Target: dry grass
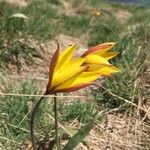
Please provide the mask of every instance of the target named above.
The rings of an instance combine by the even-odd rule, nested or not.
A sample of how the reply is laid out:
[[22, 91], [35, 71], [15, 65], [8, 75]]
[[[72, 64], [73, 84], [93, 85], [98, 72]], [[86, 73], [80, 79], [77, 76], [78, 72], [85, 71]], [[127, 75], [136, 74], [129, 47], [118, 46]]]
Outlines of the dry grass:
[[[16, 39], [25, 45], [32, 51], [28, 52], [36, 52], [36, 55], [31, 53], [35, 63], [28, 63], [31, 61], [22, 56], [21, 63], [22, 63], [19, 74], [15, 64], [6, 62], [4, 64], [8, 67], [1, 68], [0, 81], [0, 92], [18, 93], [33, 95], [42, 94], [47, 84], [49, 61], [56, 48], [56, 40], [59, 42], [62, 49], [70, 44], [78, 42], [80, 47], [77, 55], [80, 55], [89, 45], [108, 40], [119, 40], [117, 50], [121, 53], [117, 60], [113, 61], [124, 71], [119, 77], [112, 77], [110, 82], [107, 80], [100, 83], [107, 83], [106, 86], [91, 87], [71, 94], [72, 98], [60, 98], [60, 129], [67, 134], [73, 134], [68, 127], [75, 131], [80, 128], [83, 124], [87, 122], [87, 118], [96, 110], [104, 110], [105, 114], [102, 122], [97, 120], [95, 127], [90, 133], [84, 142], [79, 145], [76, 149], [102, 150], [150, 150], [150, 99], [149, 94], [150, 72], [149, 67], [150, 63], [148, 47], [149, 39], [149, 35], [147, 23], [148, 10], [141, 9], [142, 13], [137, 9], [132, 9], [127, 6], [115, 6], [103, 3], [99, 6], [92, 3], [96, 2], [90, 1], [90, 5], [84, 2], [79, 3], [77, 2], [61, 1], [59, 5], [51, 4], [54, 14], [45, 14], [45, 16], [37, 16], [44, 10], [46, 9], [46, 0], [44, 6], [40, 3], [43, 10], [38, 7], [40, 13], [36, 16], [38, 21], [33, 22], [33, 26], [29, 26], [28, 34], [21, 31], [24, 36], [15, 33], [16, 37], [12, 35], [11, 45], [6, 45], [6, 50], [11, 47]], [[21, 149], [28, 150], [31, 145], [28, 124], [30, 117], [30, 112], [33, 102], [37, 98], [18, 97], [8, 96], [4, 95], [0, 97], [0, 117], [2, 118], [0, 121], [0, 149], [4, 149], [12, 150]], [[53, 132], [53, 118], [51, 106], [52, 106], [50, 98], [49, 101], [44, 103], [40, 110], [37, 126], [37, 137], [43, 139], [47, 133], [51, 140]], [[120, 102], [120, 105], [114, 104], [116, 108], [103, 107], [104, 103], [98, 102], [106, 97], [110, 104], [115, 101]], [[28, 7], [27, 2], [21, 1], [9, 1], [16, 5]], [[49, 25], [56, 26], [58, 23], [58, 30], [52, 28], [48, 29]], [[100, 17], [95, 16], [95, 11], [102, 12]], [[73, 95], [85, 96], [81, 98], [74, 99]], [[90, 93], [96, 90], [98, 97]], [[91, 109], [90, 111], [86, 110], [88, 116], [82, 111], [85, 109]], [[84, 29], [81, 27], [88, 23], [90, 24]], [[67, 115], [63, 114], [64, 110], [68, 110]], [[31, 32], [33, 28], [35, 24], [35, 32]], [[39, 40], [38, 36], [41, 36], [44, 40]], [[146, 14], [141, 17], [138, 17], [144, 12]], [[45, 26], [39, 21], [44, 20]], [[141, 18], [143, 23], [143, 29], [141, 25]], [[30, 14], [30, 19], [35, 18]], [[95, 104], [90, 106], [91, 101]], [[33, 86], [35, 82], [38, 87]], [[61, 9], [56, 13], [57, 8]], [[63, 145], [68, 139], [62, 142]], [[29, 81], [33, 83], [25, 84]], [[33, 9], [34, 5], [28, 10]], [[5, 36], [5, 42], [8, 40]], [[109, 21], [114, 18], [113, 22]], [[92, 19], [86, 23], [91, 17]], [[47, 41], [44, 37], [48, 37]], [[137, 16], [136, 10], [139, 14]], [[135, 18], [136, 21], [132, 23]]]

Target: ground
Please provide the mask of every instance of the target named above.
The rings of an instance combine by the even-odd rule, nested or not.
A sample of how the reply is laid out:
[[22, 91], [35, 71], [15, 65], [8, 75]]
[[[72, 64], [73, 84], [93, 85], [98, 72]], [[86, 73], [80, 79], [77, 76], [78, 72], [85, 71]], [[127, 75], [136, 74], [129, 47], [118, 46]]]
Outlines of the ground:
[[25, 0], [4, 0], [7, 1], [9, 3], [22, 7], [27, 6], [27, 1]]
[[[60, 114], [60, 128], [71, 129], [75, 131], [88, 122], [88, 118], [95, 110], [106, 111], [105, 116], [102, 120], [97, 120], [95, 126], [85, 140], [86, 142], [80, 143], [76, 150], [80, 149], [101, 150], [105, 149], [122, 150], [120, 149], [130, 150], [135, 149], [146, 150], [150, 149], [149, 143], [150, 139], [149, 133], [150, 129], [149, 122], [150, 117], [149, 106], [149, 59], [150, 61], [148, 47], [149, 35], [147, 21], [149, 8], [142, 8], [138, 7], [132, 8], [130, 6], [105, 3], [100, 3], [100, 6], [95, 5], [96, 0], [87, 4], [86, 1], [79, 3], [76, 1], [72, 2], [68, 1], [62, 1], [57, 5], [51, 0], [50, 6], [45, 2], [42, 4], [40, 0], [36, 3], [30, 4], [29, 1], [9, 1], [9, 5], [5, 4], [6, 10], [1, 10], [4, 16], [8, 14], [17, 13], [15, 10], [17, 10], [27, 14], [31, 20], [37, 20], [29, 25], [28, 33], [23, 29], [11, 34], [13, 28], [7, 29], [1, 26], [1, 34], [4, 40], [1, 44], [1, 51], [10, 52], [12, 47], [19, 49], [19, 59], [22, 61], [17, 61], [13, 51], [7, 55], [1, 52], [0, 58], [9, 57], [8, 61], [1, 59], [0, 92], [7, 93], [42, 94], [47, 83], [49, 66], [50, 60], [56, 48], [56, 40], [60, 45], [61, 49], [73, 43], [79, 42], [79, 49], [76, 55], [80, 55], [88, 46], [111, 40], [120, 42], [119, 46], [115, 48], [121, 53], [118, 60], [113, 62], [124, 71], [120, 76], [113, 77], [108, 81], [102, 81], [103, 85], [108, 91], [98, 87], [90, 87], [74, 93], [71, 93], [72, 97], [67, 99], [64, 103], [65, 98], [60, 98], [60, 104], [59, 108]], [[28, 123], [30, 118], [28, 114], [36, 98], [16, 98], [3, 96], [0, 100], [1, 114], [0, 127], [0, 145], [1, 149], [24, 149], [28, 150], [31, 145]], [[52, 103], [50, 97], [48, 102], [41, 107], [39, 117], [40, 121], [37, 126], [38, 138], [42, 140], [49, 131], [48, 137], [52, 138], [53, 127]], [[20, 53], [22, 49], [21, 45], [26, 46], [27, 53]], [[81, 98], [73, 98], [74, 95], [85, 96]], [[47, 6], [52, 9], [51, 14], [48, 10]], [[62, 144], [66, 143], [68, 139], [65, 139]], [[99, 11], [101, 15], [96, 15]], [[40, 16], [41, 12], [45, 15]], [[39, 21], [43, 19], [44, 23]], [[143, 24], [140, 23], [143, 18]], [[15, 9], [12, 12], [11, 8]], [[141, 14], [142, 10], [145, 13]], [[29, 13], [32, 9], [34, 11]], [[58, 24], [57, 28], [54, 27]], [[16, 45], [19, 43], [18, 48]]]

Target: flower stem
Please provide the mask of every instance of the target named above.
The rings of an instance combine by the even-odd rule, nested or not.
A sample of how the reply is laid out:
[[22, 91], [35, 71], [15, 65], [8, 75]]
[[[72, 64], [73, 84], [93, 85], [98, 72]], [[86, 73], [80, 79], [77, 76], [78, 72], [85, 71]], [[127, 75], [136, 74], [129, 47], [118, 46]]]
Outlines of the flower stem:
[[[34, 129], [35, 123], [35, 116], [38, 110], [38, 108], [40, 104], [45, 97], [41, 97], [37, 102], [33, 108], [32, 111], [31, 118], [30, 127], [31, 139], [33, 150], [37, 150], [35, 136], [34, 130], [36, 129]], [[44, 94], [45, 95], [47, 95], [46, 91]]]
[[[54, 111], [55, 125], [55, 138], [57, 150], [61, 150], [60, 145], [59, 139], [59, 135], [57, 134], [59, 134], [58, 131], [58, 113], [57, 102], [57, 98], [58, 97], [54, 97]], [[56, 94], [54, 95], [56, 96]]]

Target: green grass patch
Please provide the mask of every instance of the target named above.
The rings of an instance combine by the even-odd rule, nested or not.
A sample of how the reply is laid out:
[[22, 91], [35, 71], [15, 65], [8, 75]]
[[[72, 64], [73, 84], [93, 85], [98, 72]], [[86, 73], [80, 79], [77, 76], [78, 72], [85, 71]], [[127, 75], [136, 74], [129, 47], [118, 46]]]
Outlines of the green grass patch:
[[[13, 142], [5, 140], [3, 142], [6, 147], [11, 145], [15, 146], [19, 146], [21, 145], [17, 143], [19, 143], [30, 138], [29, 127], [30, 119], [31, 109], [35, 103], [38, 99], [38, 97], [34, 97], [14, 96], [6, 96], [0, 98], [0, 108], [1, 112], [0, 114], [1, 120], [0, 122], [1, 128], [0, 132], [1, 136], [17, 142]], [[41, 105], [38, 112], [36, 116], [36, 127], [38, 135], [40, 138], [42, 134], [49, 135], [51, 134], [51, 130], [53, 126], [53, 125], [52, 121], [51, 123], [48, 118], [44, 117], [43, 113], [46, 112], [50, 112], [51, 110], [45, 99]], [[35, 81], [30, 80], [22, 84], [12, 82], [12, 87], [11, 84], [10, 84], [5, 87], [5, 92], [11, 93], [30, 94], [38, 94], [40, 93], [39, 86]], [[4, 83], [6, 81], [0, 81]]]
[[79, 101], [76, 101], [72, 103], [67, 104], [66, 102], [65, 104], [63, 99], [59, 104], [59, 110], [62, 116], [60, 117], [62, 117], [62, 121], [68, 122], [68, 121], [70, 122], [76, 119], [78, 121], [82, 123], [86, 123], [87, 122], [94, 117], [97, 111], [96, 110], [96, 103], [90, 102], [86, 103], [82, 103], [79, 99]]

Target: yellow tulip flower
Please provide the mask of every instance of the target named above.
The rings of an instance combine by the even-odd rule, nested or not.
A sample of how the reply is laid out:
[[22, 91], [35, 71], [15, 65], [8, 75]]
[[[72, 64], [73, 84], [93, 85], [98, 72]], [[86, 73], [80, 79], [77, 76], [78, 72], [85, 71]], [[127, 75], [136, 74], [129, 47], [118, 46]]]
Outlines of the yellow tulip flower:
[[65, 49], [64, 51], [60, 52], [58, 47], [53, 56], [50, 64], [49, 81], [47, 87], [47, 93], [66, 92], [74, 91], [82, 88], [93, 83], [95, 80], [103, 76], [110, 75], [119, 71], [119, 69], [111, 65], [108, 61], [110, 59], [114, 57], [119, 53], [117, 52], [106, 52], [113, 47], [115, 43], [104, 43], [90, 48], [80, 57], [75, 57], [74, 59], [73, 55], [77, 48], [77, 44], [72, 45]]

